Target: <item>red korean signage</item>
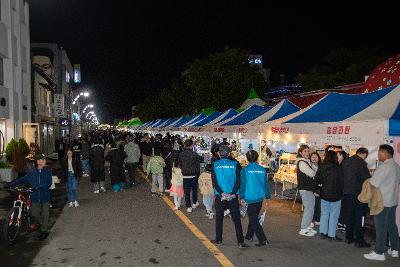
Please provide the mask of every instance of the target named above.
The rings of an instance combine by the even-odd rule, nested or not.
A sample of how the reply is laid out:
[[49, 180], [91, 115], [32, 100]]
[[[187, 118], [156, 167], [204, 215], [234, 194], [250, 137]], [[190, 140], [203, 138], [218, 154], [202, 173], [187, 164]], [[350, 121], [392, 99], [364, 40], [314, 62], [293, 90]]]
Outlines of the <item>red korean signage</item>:
[[241, 127], [241, 128], [238, 129], [238, 132], [241, 133], [247, 133], [248, 129], [246, 128]]
[[271, 130], [271, 132], [276, 134], [279, 133], [288, 133], [289, 131], [289, 127], [272, 127]]
[[225, 128], [214, 128], [214, 132], [224, 132]]
[[332, 127], [327, 127], [327, 131], [326, 133], [330, 135], [346, 135], [350, 134], [351, 127], [349, 126], [334, 126]]

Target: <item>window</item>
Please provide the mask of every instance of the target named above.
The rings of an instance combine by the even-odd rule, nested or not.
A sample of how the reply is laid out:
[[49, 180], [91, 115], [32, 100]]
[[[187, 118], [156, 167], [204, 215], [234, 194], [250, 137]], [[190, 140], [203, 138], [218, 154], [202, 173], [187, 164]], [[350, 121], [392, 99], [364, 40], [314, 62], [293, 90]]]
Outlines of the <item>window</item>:
[[3, 60], [4, 59], [0, 58], [0, 85], [4, 85], [4, 67]]

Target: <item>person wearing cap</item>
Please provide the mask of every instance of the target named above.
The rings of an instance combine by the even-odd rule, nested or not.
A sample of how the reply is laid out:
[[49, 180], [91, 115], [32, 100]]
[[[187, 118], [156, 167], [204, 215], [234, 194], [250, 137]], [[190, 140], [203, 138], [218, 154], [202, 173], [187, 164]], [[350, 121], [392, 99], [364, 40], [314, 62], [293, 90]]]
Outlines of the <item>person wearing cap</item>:
[[35, 168], [31, 169], [26, 175], [14, 181], [7, 184], [8, 187], [14, 187], [18, 185], [25, 184], [29, 184], [35, 191], [31, 195], [31, 199], [32, 203], [31, 208], [31, 214], [35, 222], [40, 225], [40, 234], [39, 239], [45, 239], [48, 234], [49, 206], [50, 196], [50, 187], [52, 184], [52, 174], [50, 169], [46, 167], [46, 158], [44, 154], [36, 154], [35, 157]]
[[216, 221], [216, 239], [211, 241], [215, 244], [222, 244], [224, 210], [228, 208], [235, 226], [236, 235], [239, 248], [245, 248], [249, 246], [244, 243], [244, 239], [240, 215], [238, 196], [238, 192], [240, 188], [240, 170], [238, 162], [230, 159], [229, 158], [231, 151], [228, 146], [221, 145], [218, 152], [220, 159], [213, 163], [211, 176], [214, 189], [215, 197]]

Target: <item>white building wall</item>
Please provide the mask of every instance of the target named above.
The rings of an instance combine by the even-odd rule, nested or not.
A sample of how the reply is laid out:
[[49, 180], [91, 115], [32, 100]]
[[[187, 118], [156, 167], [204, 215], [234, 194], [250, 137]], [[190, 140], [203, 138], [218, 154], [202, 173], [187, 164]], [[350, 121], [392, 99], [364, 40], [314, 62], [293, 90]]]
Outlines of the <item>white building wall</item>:
[[0, 0], [1, 9], [0, 24], [0, 56], [3, 60], [4, 84], [0, 86], [0, 99], [5, 97], [6, 106], [0, 106], [0, 129], [3, 133], [7, 144], [13, 138], [22, 138], [22, 126], [24, 122], [31, 122], [31, 92], [30, 88], [31, 84], [30, 71], [30, 49], [29, 26], [29, 9], [27, 1], [21, 0]]

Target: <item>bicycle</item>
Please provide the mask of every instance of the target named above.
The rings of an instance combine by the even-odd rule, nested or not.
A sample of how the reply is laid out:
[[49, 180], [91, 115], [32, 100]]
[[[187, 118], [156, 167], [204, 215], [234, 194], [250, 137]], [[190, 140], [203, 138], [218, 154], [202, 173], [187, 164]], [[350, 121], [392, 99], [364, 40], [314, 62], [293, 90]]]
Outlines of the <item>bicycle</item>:
[[3, 235], [5, 242], [9, 245], [16, 241], [20, 234], [29, 232], [29, 230], [34, 230], [31, 224], [31, 212], [30, 214], [31, 201], [30, 196], [35, 190], [31, 188], [21, 187], [14, 187], [12, 188], [8, 188], [7, 190], [13, 193], [17, 193], [16, 199], [14, 202], [12, 207], [4, 221], [3, 226]]

